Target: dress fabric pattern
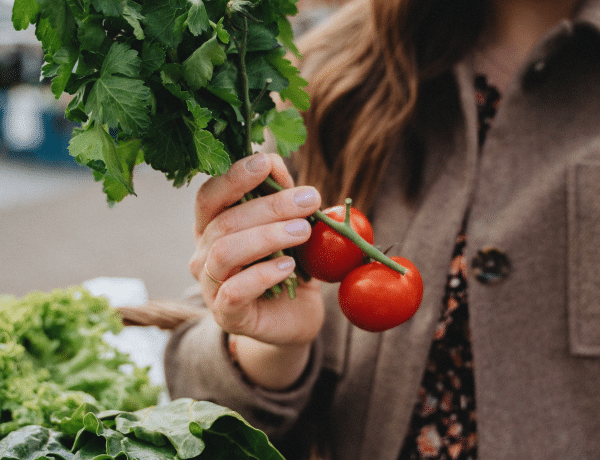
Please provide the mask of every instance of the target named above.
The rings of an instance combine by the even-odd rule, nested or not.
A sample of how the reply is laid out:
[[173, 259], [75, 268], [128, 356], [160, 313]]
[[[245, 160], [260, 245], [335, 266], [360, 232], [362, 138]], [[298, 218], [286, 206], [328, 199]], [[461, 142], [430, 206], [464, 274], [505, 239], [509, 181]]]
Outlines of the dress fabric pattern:
[[[467, 296], [467, 267], [465, 256], [467, 216], [465, 217], [461, 230], [457, 236], [442, 302], [442, 313], [435, 330], [431, 349], [406, 439], [398, 460], [475, 460], [477, 455], [476, 409], [474, 388], [473, 365]], [[483, 145], [490, 123], [496, 112], [500, 99], [500, 93], [492, 86], [488, 85], [485, 76], [479, 74], [475, 80], [475, 96], [478, 114], [479, 147]]]

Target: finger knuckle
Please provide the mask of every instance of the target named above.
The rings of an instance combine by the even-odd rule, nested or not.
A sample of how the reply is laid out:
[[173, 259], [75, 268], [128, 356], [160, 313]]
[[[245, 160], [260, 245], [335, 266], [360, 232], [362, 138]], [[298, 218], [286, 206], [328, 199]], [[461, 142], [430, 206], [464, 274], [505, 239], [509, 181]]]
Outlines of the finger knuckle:
[[227, 188], [231, 190], [243, 190], [245, 184], [243, 178], [243, 174], [244, 168], [243, 164], [244, 162], [240, 160], [232, 165], [223, 177], [227, 184]]
[[225, 212], [220, 215], [217, 220], [216, 224], [218, 232], [223, 235], [229, 234], [235, 232], [239, 227], [239, 220], [237, 214], [234, 212]]
[[286, 164], [284, 160], [279, 154], [275, 153], [274, 153], [269, 154], [269, 155], [272, 161], [273, 167], [273, 169], [278, 169], [279, 171], [289, 175], [289, 171]]
[[241, 301], [243, 295], [241, 291], [235, 283], [225, 283], [220, 287], [219, 294], [220, 300], [223, 305], [233, 306], [238, 305]]
[[188, 263], [188, 268], [193, 277], [197, 280], [199, 280], [201, 271], [201, 267], [203, 266], [203, 261], [200, 260], [197, 254], [194, 254], [190, 259]]
[[257, 279], [257, 285], [262, 286], [269, 287], [273, 285], [274, 283], [272, 279], [272, 274], [267, 265], [262, 264], [255, 267]]
[[230, 260], [231, 256], [231, 250], [229, 246], [222, 240], [217, 240], [211, 248], [210, 252], [211, 262], [215, 261], [214, 262], [215, 266], [227, 266]]
[[265, 249], [269, 249], [278, 247], [281, 243], [281, 238], [280, 234], [276, 229], [272, 228], [267, 228], [262, 233], [263, 245]]
[[286, 218], [287, 212], [287, 207], [285, 203], [281, 198], [281, 194], [277, 193], [278, 194], [268, 195], [266, 204], [268, 212], [276, 219], [282, 219]]
[[205, 209], [208, 206], [209, 202], [208, 198], [209, 194], [208, 192], [211, 185], [209, 180], [201, 184], [196, 194], [195, 200], [196, 202], [196, 208], [199, 210]]

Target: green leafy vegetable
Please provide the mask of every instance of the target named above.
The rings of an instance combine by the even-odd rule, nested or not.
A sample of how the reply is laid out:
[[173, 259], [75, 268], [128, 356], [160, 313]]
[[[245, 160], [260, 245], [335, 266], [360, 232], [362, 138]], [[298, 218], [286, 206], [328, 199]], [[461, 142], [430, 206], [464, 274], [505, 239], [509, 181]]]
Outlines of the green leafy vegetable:
[[73, 460], [76, 458], [67, 447], [70, 438], [62, 433], [41, 426], [35, 425], [30, 425], [13, 432], [0, 441], [0, 460], [46, 460], [50, 459]]
[[[217, 176], [226, 172], [233, 161], [252, 153], [250, 141], [259, 142], [265, 138], [258, 132], [265, 128], [271, 130], [281, 155], [288, 155], [305, 141], [306, 131], [297, 110], [308, 109], [308, 95], [303, 88], [308, 84], [285, 56], [286, 50], [298, 55], [288, 17], [298, 12], [295, 0], [15, 0], [12, 15], [14, 28], [21, 31], [33, 23], [44, 52], [43, 78], [52, 79], [52, 91], [57, 98], [65, 92], [73, 96], [66, 111], [67, 119], [81, 124], [81, 129], [74, 130], [68, 151], [78, 162], [91, 168], [97, 181], [101, 181], [109, 202], [117, 202], [134, 192], [133, 178], [135, 166], [143, 161], [162, 172], [177, 186], [186, 185], [197, 172]], [[276, 113], [270, 92], [276, 92], [295, 107], [280, 115]]]
[[98, 411], [83, 405], [70, 416], [63, 419], [63, 431], [37, 426], [29, 426], [13, 432], [0, 442], [0, 460], [46, 460], [50, 458], [86, 460], [113, 459], [174, 460], [196, 459], [225, 460], [237, 459], [284, 460], [263, 432], [252, 427], [237, 413], [221, 406], [205, 401], [197, 401], [183, 398], [167, 404], [131, 412], [119, 411]]
[[[156, 403], [161, 388], [149, 385], [148, 368], [137, 368], [127, 355], [107, 344], [103, 339], [104, 332], [118, 332], [122, 326], [120, 319], [104, 298], [98, 298], [79, 288], [72, 288], [65, 290], [56, 290], [50, 293], [34, 292], [22, 298], [0, 295], [0, 438], [20, 427], [33, 424], [48, 427], [54, 427], [60, 424], [60, 414], [71, 413], [85, 402], [91, 407], [136, 410]], [[131, 372], [121, 371], [123, 364], [133, 368]]]

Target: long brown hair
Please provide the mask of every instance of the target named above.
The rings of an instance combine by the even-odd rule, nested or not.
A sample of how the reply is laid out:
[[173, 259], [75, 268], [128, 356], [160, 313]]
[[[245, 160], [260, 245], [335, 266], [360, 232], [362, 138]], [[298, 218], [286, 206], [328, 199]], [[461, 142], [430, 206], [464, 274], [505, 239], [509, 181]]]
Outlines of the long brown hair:
[[[485, 0], [352, 0], [331, 21], [299, 40], [301, 51], [308, 59], [299, 65], [308, 77], [311, 108], [303, 114], [308, 131], [308, 139], [294, 158], [298, 184], [308, 183], [319, 188], [325, 207], [341, 203], [345, 197], [352, 197], [354, 205], [365, 212], [369, 210], [379, 182], [394, 149], [400, 148], [405, 140], [418, 103], [421, 84], [446, 72], [476, 41], [484, 22]], [[407, 184], [419, 174], [419, 151], [402, 148]], [[314, 68], [317, 61], [321, 67]]]

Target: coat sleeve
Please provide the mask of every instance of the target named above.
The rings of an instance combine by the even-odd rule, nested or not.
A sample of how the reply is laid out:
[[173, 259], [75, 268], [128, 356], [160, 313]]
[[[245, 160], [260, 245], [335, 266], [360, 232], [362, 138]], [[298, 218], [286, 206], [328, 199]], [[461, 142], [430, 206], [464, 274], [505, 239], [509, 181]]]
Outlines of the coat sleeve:
[[[164, 368], [169, 395], [173, 399], [184, 397], [211, 401], [237, 411], [253, 426], [263, 431], [273, 440], [281, 439], [288, 433], [310, 402], [314, 386], [320, 375], [326, 358], [321, 334], [313, 344], [309, 364], [303, 375], [294, 386], [284, 391], [270, 391], [250, 383], [229, 357], [226, 335], [213, 319], [197, 292], [192, 294], [187, 298], [200, 308], [198, 317], [181, 324], [172, 334], [166, 348], [164, 358]], [[303, 75], [308, 78], [312, 69], [322, 57], [317, 53], [303, 54], [302, 71]], [[266, 142], [257, 149], [267, 152], [275, 152], [275, 144], [267, 131]], [[291, 157], [283, 159], [295, 180], [296, 173]], [[283, 108], [286, 104], [277, 100], [278, 105]], [[294, 61], [297, 66], [301, 63]]]
[[[280, 439], [290, 430], [308, 403], [315, 383], [320, 372], [323, 356], [321, 340], [317, 339], [313, 344], [309, 365], [300, 379], [293, 387], [283, 391], [271, 391], [252, 384], [244, 376], [241, 371], [230, 359], [226, 344], [226, 335], [209, 314], [200, 314], [197, 318], [188, 320], [173, 331], [165, 350], [164, 365], [167, 387], [171, 399], [186, 397], [198, 400], [207, 400], [235, 410], [253, 426], [263, 431], [273, 440]], [[201, 312], [208, 312], [207, 308], [201, 306]]]

